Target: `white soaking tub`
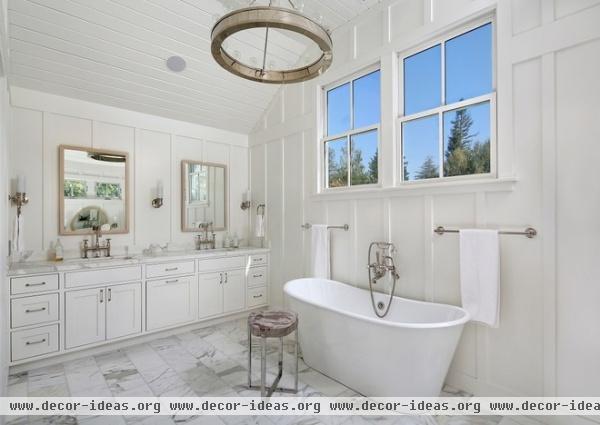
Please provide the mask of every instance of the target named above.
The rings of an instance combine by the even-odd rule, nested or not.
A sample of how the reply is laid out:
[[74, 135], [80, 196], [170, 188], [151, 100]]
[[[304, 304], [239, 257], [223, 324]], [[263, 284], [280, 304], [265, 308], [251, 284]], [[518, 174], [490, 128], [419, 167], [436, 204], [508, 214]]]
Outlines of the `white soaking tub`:
[[438, 397], [442, 387], [465, 323], [469, 320], [468, 311], [455, 306], [410, 300], [394, 296], [390, 310], [386, 318], [379, 318], [373, 313], [369, 291], [331, 280], [307, 278], [287, 282], [284, 289], [291, 310], [298, 313], [300, 346], [307, 365], [366, 396], [397, 397]]

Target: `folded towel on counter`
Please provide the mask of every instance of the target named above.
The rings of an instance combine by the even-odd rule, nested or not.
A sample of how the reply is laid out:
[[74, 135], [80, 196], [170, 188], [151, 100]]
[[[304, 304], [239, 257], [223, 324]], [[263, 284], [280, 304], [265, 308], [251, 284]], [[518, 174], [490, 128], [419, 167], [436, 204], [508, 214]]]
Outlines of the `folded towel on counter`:
[[470, 229], [460, 230], [460, 275], [462, 306], [471, 314], [471, 320], [483, 323], [493, 327], [499, 327], [500, 297], [500, 260], [498, 230]]
[[312, 277], [330, 279], [330, 234], [327, 225], [311, 225], [311, 271]]

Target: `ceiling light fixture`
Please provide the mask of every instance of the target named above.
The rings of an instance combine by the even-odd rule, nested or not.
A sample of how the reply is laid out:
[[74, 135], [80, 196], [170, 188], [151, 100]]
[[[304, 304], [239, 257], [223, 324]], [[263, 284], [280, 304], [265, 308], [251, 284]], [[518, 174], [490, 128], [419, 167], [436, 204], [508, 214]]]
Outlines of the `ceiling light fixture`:
[[[321, 25], [300, 12], [292, 0], [287, 0], [292, 8], [274, 7], [271, 0], [267, 6], [253, 6], [256, 0], [252, 0], [249, 7], [236, 10], [220, 18], [213, 27], [211, 37], [211, 51], [214, 58], [219, 65], [228, 71], [240, 77], [262, 83], [283, 84], [296, 83], [312, 79], [320, 75], [330, 67], [333, 57], [332, 51], [333, 45], [331, 38], [327, 30]], [[269, 30], [286, 30], [304, 37], [307, 41], [312, 42], [321, 50], [314, 61], [300, 65], [300, 59], [288, 69], [273, 69], [279, 63], [272, 60], [267, 61], [268, 52], [272, 51], [269, 47]], [[227, 52], [223, 42], [235, 34], [245, 30], [251, 30], [256, 28], [265, 28], [264, 43], [261, 47], [262, 51], [261, 67], [255, 57], [251, 57], [249, 65], [242, 62], [240, 53], [237, 49], [231, 54]], [[306, 52], [296, 52], [299, 59]]]

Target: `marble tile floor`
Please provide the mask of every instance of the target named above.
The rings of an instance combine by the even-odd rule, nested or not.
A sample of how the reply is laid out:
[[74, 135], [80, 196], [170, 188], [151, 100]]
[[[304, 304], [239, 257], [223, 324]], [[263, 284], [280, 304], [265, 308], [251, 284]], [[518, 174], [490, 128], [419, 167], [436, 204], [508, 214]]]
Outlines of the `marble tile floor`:
[[[9, 376], [8, 395], [17, 397], [34, 396], [60, 397], [65, 396], [149, 396], [177, 397], [214, 396], [258, 396], [258, 392], [246, 389], [248, 345], [245, 320], [236, 320], [213, 326], [182, 333], [94, 356], [90, 356]], [[79, 424], [84, 425], [173, 425], [177, 424], [194, 425], [361, 425], [497, 425], [502, 417], [446, 417], [430, 418], [408, 417], [324, 417], [265, 416], [249, 417], [227, 416], [220, 417], [118, 416], [30, 416], [16, 417], [5, 417], [7, 425]], [[354, 391], [308, 367], [300, 360], [299, 391], [302, 396], [357, 396]], [[283, 386], [293, 386], [293, 340], [285, 340]], [[277, 340], [270, 340], [268, 362], [269, 368], [268, 381], [272, 382], [277, 366]], [[260, 357], [258, 339], [253, 339], [253, 380], [259, 381]], [[449, 394], [458, 395], [449, 388]], [[292, 396], [280, 393], [275, 396]]]

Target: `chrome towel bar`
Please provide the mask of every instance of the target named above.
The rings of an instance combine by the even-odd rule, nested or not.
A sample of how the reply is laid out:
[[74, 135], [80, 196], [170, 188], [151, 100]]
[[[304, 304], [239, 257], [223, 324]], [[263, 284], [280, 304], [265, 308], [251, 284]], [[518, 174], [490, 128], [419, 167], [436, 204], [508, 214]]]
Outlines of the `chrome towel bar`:
[[[524, 231], [498, 231], [499, 234], [510, 235], [520, 235], [525, 236], [530, 239], [536, 237], [538, 233], [537, 230], [531, 227], [527, 227]], [[459, 229], [447, 229], [442, 226], [439, 226], [434, 229], [434, 233], [441, 235], [445, 233], [459, 233]]]
[[[342, 229], [346, 231], [350, 230], [349, 229], [349, 225], [347, 224], [343, 224], [345, 225], [337, 226], [327, 226], [328, 229]], [[313, 225], [309, 223], [305, 223], [300, 226], [304, 229], [310, 229], [312, 226]]]

